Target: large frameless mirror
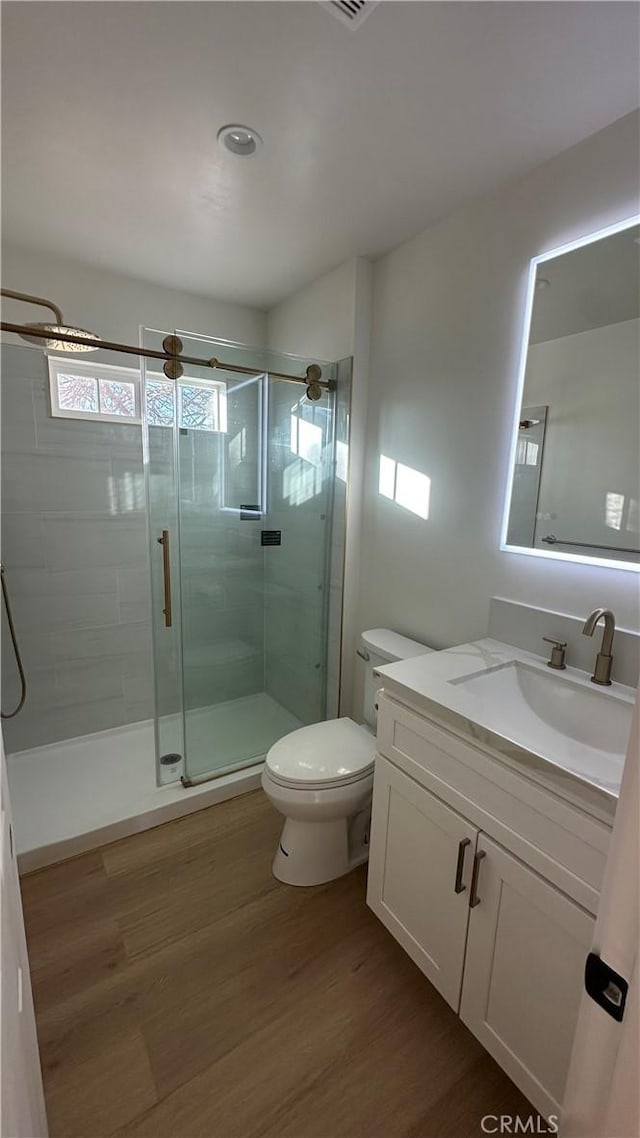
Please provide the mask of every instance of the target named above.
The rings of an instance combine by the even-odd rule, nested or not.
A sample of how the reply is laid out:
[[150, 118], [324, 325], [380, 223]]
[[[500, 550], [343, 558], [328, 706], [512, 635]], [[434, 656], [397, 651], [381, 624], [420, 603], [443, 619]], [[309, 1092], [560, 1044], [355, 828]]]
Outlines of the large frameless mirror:
[[505, 550], [639, 571], [640, 567], [640, 219], [636, 217], [531, 261], [509, 478], [501, 547]]

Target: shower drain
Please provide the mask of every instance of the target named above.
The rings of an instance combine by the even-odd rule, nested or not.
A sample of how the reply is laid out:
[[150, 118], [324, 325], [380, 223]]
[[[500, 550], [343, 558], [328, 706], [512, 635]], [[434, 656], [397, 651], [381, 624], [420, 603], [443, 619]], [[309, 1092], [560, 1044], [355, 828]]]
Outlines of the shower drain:
[[159, 781], [160, 785], [166, 785], [172, 783], [178, 782], [184, 771], [183, 756], [179, 753], [170, 752], [160, 756], [159, 761]]

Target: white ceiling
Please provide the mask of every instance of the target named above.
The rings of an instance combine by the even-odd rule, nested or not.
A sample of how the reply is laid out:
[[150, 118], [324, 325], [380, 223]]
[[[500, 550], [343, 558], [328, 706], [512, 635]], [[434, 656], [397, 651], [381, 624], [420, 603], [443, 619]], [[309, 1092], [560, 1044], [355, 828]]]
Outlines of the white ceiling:
[[[60, 2], [3, 2], [3, 209], [5, 239], [184, 290], [266, 307], [350, 256], [380, 254], [469, 199], [534, 166], [638, 106], [639, 5], [625, 2], [386, 2], [378, 5], [358, 30], [348, 29], [315, 2], [149, 2], [140, 3]], [[247, 122], [262, 133], [265, 147], [258, 159], [238, 159], [216, 148], [216, 129], [228, 122]]]

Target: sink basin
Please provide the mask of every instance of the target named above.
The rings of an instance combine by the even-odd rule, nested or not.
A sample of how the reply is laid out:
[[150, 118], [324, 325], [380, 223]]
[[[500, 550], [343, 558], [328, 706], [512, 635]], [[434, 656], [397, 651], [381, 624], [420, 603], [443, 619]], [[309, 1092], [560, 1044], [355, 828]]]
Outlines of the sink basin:
[[570, 666], [561, 672], [550, 669], [544, 659], [528, 651], [488, 638], [380, 667], [378, 671], [387, 695], [500, 755], [507, 764], [527, 772], [528, 776], [551, 786], [556, 793], [610, 818], [618, 795], [627, 752], [636, 690], [615, 682], [610, 686], [594, 685], [588, 674]]
[[585, 681], [560, 672], [556, 673], [514, 660], [476, 673], [452, 679], [450, 683], [482, 701], [485, 719], [491, 719], [493, 727], [512, 739], [521, 741], [539, 753], [570, 757], [572, 768], [589, 777], [595, 764], [601, 769], [597, 756], [611, 758], [610, 779], [612, 786], [618, 781], [626, 754], [632, 718], [632, 702], [607, 688], [599, 689]]

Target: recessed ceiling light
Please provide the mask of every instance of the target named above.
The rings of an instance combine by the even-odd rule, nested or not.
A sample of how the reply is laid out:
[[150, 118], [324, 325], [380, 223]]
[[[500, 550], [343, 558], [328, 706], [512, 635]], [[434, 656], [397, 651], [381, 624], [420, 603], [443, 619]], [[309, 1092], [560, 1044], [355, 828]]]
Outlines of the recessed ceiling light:
[[229, 124], [221, 128], [218, 132], [217, 137], [219, 145], [224, 147], [236, 156], [247, 157], [255, 156], [263, 145], [262, 139], [258, 132], [252, 128], [242, 124]]

